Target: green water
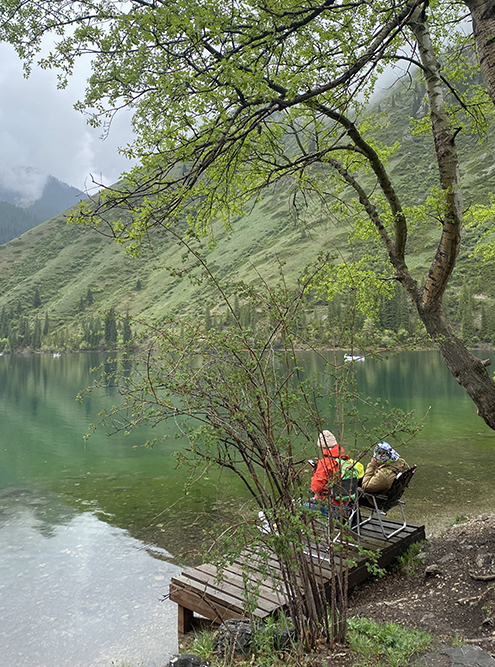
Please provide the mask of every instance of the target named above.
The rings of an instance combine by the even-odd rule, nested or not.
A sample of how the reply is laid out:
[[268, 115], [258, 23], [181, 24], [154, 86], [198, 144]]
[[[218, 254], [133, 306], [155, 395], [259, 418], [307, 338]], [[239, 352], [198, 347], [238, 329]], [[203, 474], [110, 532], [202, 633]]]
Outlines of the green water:
[[[179, 570], [178, 557], [183, 551], [201, 558], [204, 532], [233, 515], [245, 498], [240, 484], [227, 476], [204, 475], [187, 496], [183, 493], [186, 472], [176, 469], [173, 451], [186, 445], [181, 439], [161, 443], [152, 449], [140, 446], [145, 440], [163, 436], [162, 426], [126, 436], [121, 432], [109, 437], [105, 429], [98, 430], [87, 442], [83, 437], [101, 409], [119, 403], [116, 390], [91, 395], [81, 404], [76, 401], [76, 392], [92, 383], [91, 369], [103, 360], [96, 354], [73, 354], [54, 358], [48, 355], [0, 358], [0, 636], [5, 664], [27, 667], [107, 667], [124, 662], [150, 667], [165, 663], [177, 647], [176, 606], [159, 598], [168, 592], [170, 577]], [[408, 522], [426, 523], [427, 535], [447, 526], [457, 515], [495, 512], [495, 436], [476, 415], [476, 408], [450, 376], [437, 352], [404, 353], [383, 361], [369, 359], [355, 364], [360, 392], [375, 398], [380, 396], [394, 406], [423, 415], [429, 410], [422, 433], [400, 453], [419, 467], [405, 498]], [[309, 375], [322, 372], [324, 362], [320, 355], [301, 353], [301, 358]], [[327, 428], [333, 428], [330, 410], [323, 397], [320, 410], [328, 416]], [[177, 423], [170, 431], [181, 431]]]
[[[48, 490], [58, 494], [77, 508], [93, 508], [104, 520], [129, 530], [133, 535], [157, 544], [175, 555], [185, 547], [198, 547], [204, 529], [212, 520], [229, 515], [242, 491], [236, 481], [223, 476], [220, 485], [214, 473], [202, 479], [186, 497], [183, 493], [185, 471], [175, 469], [174, 451], [185, 445], [183, 439], [160, 443], [152, 449], [140, 446], [147, 439], [162, 435], [162, 427], [143, 429], [129, 436], [119, 433], [109, 436], [106, 429], [98, 430], [86, 443], [83, 437], [101, 409], [118, 403], [118, 392], [92, 394], [80, 404], [75, 400], [78, 390], [87, 386], [95, 378], [89, 371], [103, 359], [95, 354], [74, 354], [53, 358], [47, 354], [24, 357], [4, 356], [0, 358], [0, 417], [2, 425], [0, 488], [24, 487]], [[402, 453], [408, 462], [418, 464], [418, 474], [407, 493], [408, 518], [425, 524], [431, 532], [460, 514], [495, 510], [495, 487], [492, 482], [495, 469], [495, 434], [477, 417], [475, 406], [450, 375], [437, 352], [426, 351], [405, 353], [385, 360], [368, 359], [356, 365], [359, 389], [366, 395], [387, 399], [390, 404], [423, 416], [429, 410], [423, 431]], [[307, 372], [316, 373], [324, 366], [321, 357], [311, 353], [301, 353]], [[495, 359], [494, 353], [480, 352], [480, 356]]]
[[[408, 504], [408, 519], [426, 524], [427, 532], [435, 532], [445, 527], [455, 517], [464, 514], [470, 515], [495, 511], [495, 434], [477, 415], [476, 407], [448, 372], [440, 355], [435, 352], [402, 353], [384, 363], [365, 361], [359, 375], [360, 390], [389, 399], [390, 403], [405, 410], [415, 410], [420, 417], [429, 411], [422, 431], [403, 453], [409, 463], [418, 463], [418, 472], [405, 498]], [[495, 363], [495, 354], [481, 351], [476, 354], [484, 359], [489, 358]], [[492, 365], [488, 370], [493, 373], [495, 369]]]
[[175, 439], [150, 448], [142, 444], [164, 433], [158, 428], [142, 428], [135, 434], [113, 433], [111, 428], [101, 427], [86, 441], [83, 436], [90, 430], [89, 425], [98, 421], [98, 412], [117, 403], [120, 397], [115, 389], [87, 395], [81, 404], [76, 399], [78, 391], [90, 385], [97, 377], [90, 371], [105, 358], [96, 354], [71, 354], [54, 358], [50, 355], [38, 355], [22, 357], [4, 356], [0, 358], [0, 418], [2, 426], [0, 489], [41, 489], [57, 494], [72, 506], [83, 510], [90, 509], [107, 522], [128, 530], [134, 536], [165, 548], [174, 555], [199, 548], [198, 538], [208, 526], [212, 515], [225, 516], [238, 493], [230, 488], [235, 480], [223, 480], [219, 486], [217, 476], [206, 476], [184, 497], [186, 472], [177, 469], [173, 452], [186, 445], [185, 440]]

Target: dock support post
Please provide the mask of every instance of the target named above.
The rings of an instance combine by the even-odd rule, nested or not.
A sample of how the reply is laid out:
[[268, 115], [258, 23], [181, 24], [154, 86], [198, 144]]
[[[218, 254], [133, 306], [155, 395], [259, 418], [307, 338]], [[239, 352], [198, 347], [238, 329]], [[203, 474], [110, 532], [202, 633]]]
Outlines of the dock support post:
[[178, 634], [185, 634], [192, 630], [194, 625], [193, 619], [194, 615], [193, 611], [178, 604]]

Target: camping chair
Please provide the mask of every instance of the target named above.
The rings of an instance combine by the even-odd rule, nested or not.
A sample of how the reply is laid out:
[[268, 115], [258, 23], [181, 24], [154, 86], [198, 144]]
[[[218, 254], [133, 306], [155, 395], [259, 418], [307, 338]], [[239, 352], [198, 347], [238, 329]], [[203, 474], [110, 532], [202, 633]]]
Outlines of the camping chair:
[[[359, 486], [357, 476], [342, 478], [339, 482], [330, 489], [330, 495], [333, 499], [346, 502], [345, 520], [345, 524], [351, 532], [357, 534], [359, 542], [361, 519], [359, 509], [359, 500], [363, 492], [361, 487]], [[342, 525], [334, 537], [331, 537], [334, 543], [340, 541], [343, 527]]]
[[[361, 507], [365, 507], [371, 510], [368, 518], [358, 524], [359, 528], [372, 520], [374, 514], [376, 513], [376, 517], [382, 533], [386, 540], [390, 539], [406, 528], [406, 521], [404, 511], [404, 503], [401, 499], [403, 492], [408, 486], [418, 466], [414, 465], [406, 470], [397, 474], [389, 490], [383, 494], [375, 494], [362, 491], [359, 497], [359, 503]], [[382, 518], [389, 510], [395, 506], [399, 507], [402, 519], [402, 524], [399, 528], [387, 533]]]

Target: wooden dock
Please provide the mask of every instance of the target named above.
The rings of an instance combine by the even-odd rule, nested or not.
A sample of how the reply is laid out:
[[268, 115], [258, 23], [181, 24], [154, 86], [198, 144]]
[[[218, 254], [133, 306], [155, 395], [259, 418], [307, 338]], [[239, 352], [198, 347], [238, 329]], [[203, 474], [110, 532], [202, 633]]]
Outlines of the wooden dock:
[[[247, 575], [249, 583], [259, 586], [257, 607], [253, 615], [261, 619], [276, 613], [285, 607], [286, 602], [280, 582], [280, 567], [278, 561], [274, 558], [269, 561], [268, 565], [271, 576], [266, 575], [266, 561], [263, 565], [254, 552], [247, 550], [230, 565], [222, 570], [220, 582], [217, 577], [217, 569], [214, 565], [206, 564], [193, 568], [187, 568], [179, 575], [171, 579], [169, 590], [169, 598], [178, 604], [178, 630], [180, 634], [188, 633], [194, 626], [196, 613], [217, 624], [228, 619], [245, 617], [244, 604], [244, 592]], [[387, 567], [413, 543], [425, 540], [425, 526], [407, 525], [402, 532], [388, 540], [384, 539], [376, 519], [361, 528], [361, 536], [360, 545], [363, 549], [381, 552], [377, 563], [379, 567]], [[367, 566], [368, 557], [358, 554], [352, 554], [353, 564], [349, 566], [349, 589], [355, 586], [370, 576]], [[329, 591], [332, 577], [329, 560], [324, 551], [314, 547], [308, 555], [321, 573], [325, 589]], [[388, 531], [399, 525], [392, 521], [382, 520]]]

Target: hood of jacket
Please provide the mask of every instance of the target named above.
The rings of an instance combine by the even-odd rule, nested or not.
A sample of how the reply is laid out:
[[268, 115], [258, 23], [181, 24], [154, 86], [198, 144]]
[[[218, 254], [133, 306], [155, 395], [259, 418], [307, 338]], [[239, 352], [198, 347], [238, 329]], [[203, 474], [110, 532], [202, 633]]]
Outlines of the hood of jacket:
[[349, 458], [345, 453], [345, 451], [343, 447], [337, 444], [333, 446], [330, 450], [324, 450], [323, 453], [324, 456], [335, 458], [342, 458], [346, 459]]

